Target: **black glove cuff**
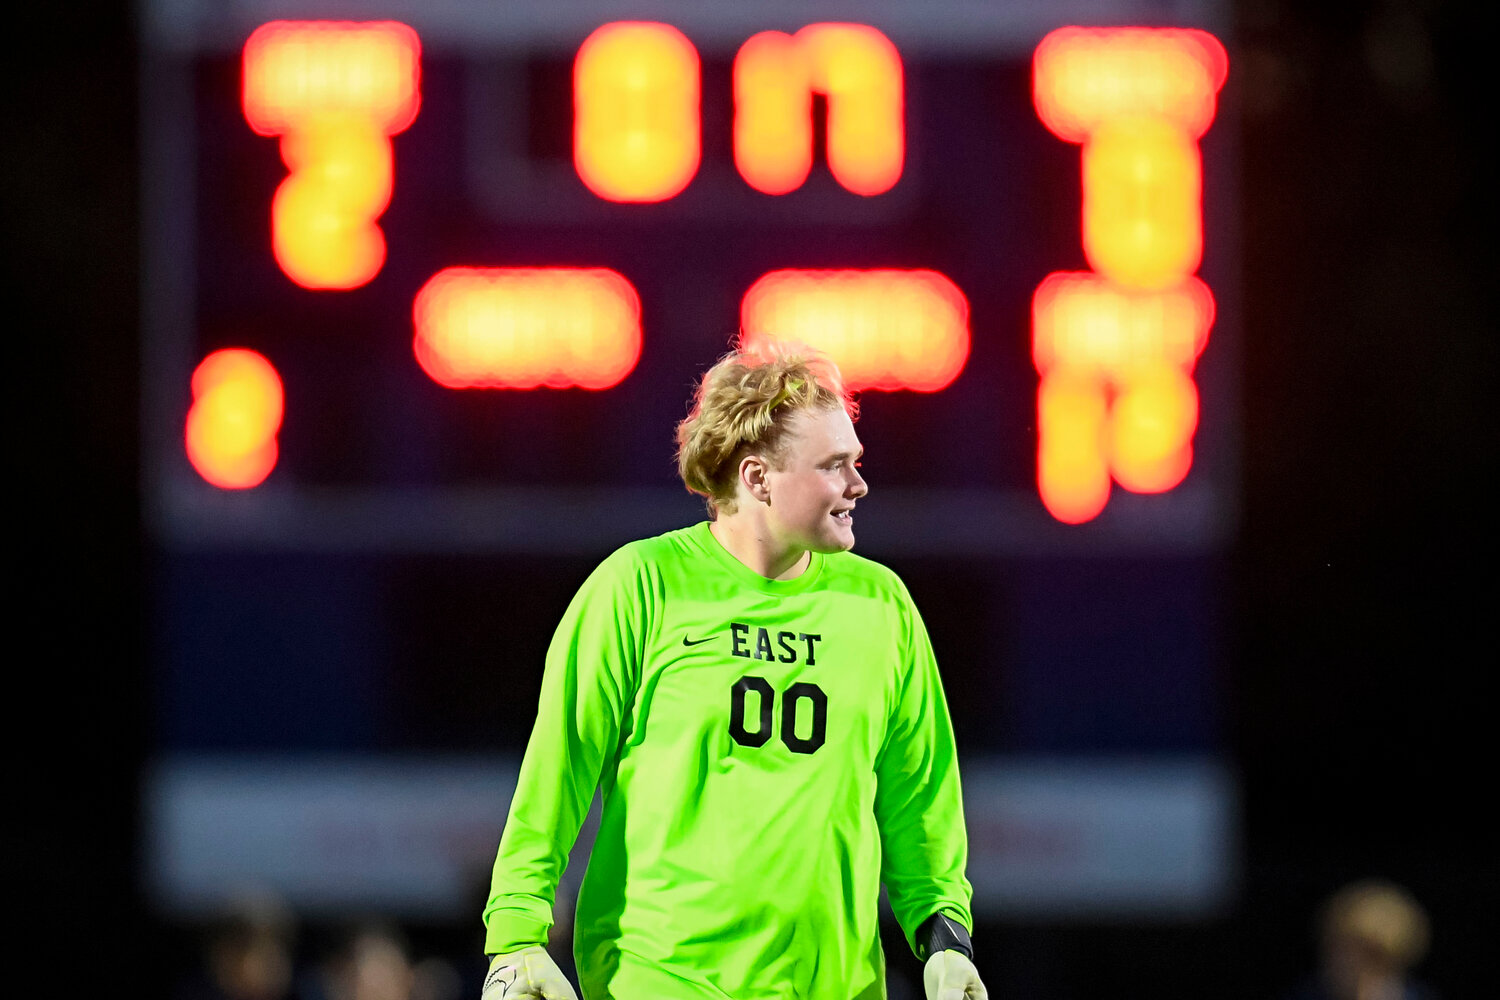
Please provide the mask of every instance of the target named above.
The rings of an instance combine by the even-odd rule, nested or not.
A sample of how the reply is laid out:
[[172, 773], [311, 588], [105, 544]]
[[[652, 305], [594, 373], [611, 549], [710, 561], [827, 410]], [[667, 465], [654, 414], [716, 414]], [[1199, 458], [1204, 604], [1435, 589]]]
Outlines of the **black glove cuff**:
[[931, 955], [943, 950], [957, 950], [973, 960], [973, 949], [969, 933], [962, 925], [944, 914], [938, 912], [922, 924], [915, 935], [919, 953], [918, 958], [925, 962]]

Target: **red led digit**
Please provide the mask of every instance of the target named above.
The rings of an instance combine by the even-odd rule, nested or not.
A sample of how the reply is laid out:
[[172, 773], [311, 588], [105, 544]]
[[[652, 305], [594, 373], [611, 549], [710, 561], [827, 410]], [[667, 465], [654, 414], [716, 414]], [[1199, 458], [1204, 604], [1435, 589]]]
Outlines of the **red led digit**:
[[194, 400], [186, 419], [185, 444], [188, 457], [195, 470], [208, 482], [223, 489], [245, 489], [257, 486], [270, 474], [278, 459], [277, 433], [283, 417], [283, 387], [275, 368], [261, 354], [245, 349], [225, 349], [210, 354], [196, 367], [190, 383]]
[[1216, 307], [1208, 287], [1195, 276], [1164, 292], [1127, 289], [1090, 272], [1051, 274], [1039, 287], [1033, 299], [1033, 359], [1041, 378], [1038, 405], [1043, 446], [1039, 455], [1039, 482], [1046, 504], [1058, 519], [1073, 523], [1095, 517], [1107, 502], [1110, 477], [1134, 492], [1160, 492], [1179, 483], [1191, 465], [1191, 440], [1197, 425], [1197, 391], [1190, 376], [1207, 340]]
[[839, 366], [850, 388], [934, 392], [948, 386], [965, 366], [970, 344], [968, 300], [947, 276], [928, 270], [786, 270], [773, 271], [759, 279], [743, 297], [740, 322], [747, 344], [766, 338], [796, 340], [826, 352]]
[[620, 202], [657, 202], [671, 198], [684, 189], [696, 173], [700, 159], [700, 71], [697, 51], [683, 34], [669, 25], [645, 22], [616, 22], [599, 27], [580, 47], [574, 65], [574, 155], [576, 171], [587, 187], [602, 199]]
[[439, 272], [418, 292], [413, 309], [415, 331], [414, 350], [420, 366], [435, 381], [448, 388], [607, 388], [619, 383], [635, 367], [641, 348], [640, 302], [634, 288], [619, 274], [608, 269], [450, 267]]
[[420, 45], [414, 30], [397, 22], [276, 22], [258, 28], [246, 43], [243, 55], [243, 108], [248, 122], [258, 134], [282, 136], [282, 155], [290, 173], [272, 200], [272, 249], [282, 270], [297, 284], [314, 289], [348, 289], [364, 285], [378, 273], [385, 259], [385, 239], [376, 221], [389, 205], [393, 180], [393, 159], [389, 137], [409, 127], [419, 108]]
[[904, 163], [904, 87], [902, 63], [896, 47], [880, 32], [866, 25], [825, 23], [806, 26], [794, 35], [771, 31], [755, 34], [741, 48], [734, 63], [734, 146], [737, 168], [750, 186], [769, 194], [783, 194], [802, 185], [812, 166], [812, 95], [817, 92], [828, 97], [827, 154], [831, 173], [847, 190], [868, 196], [886, 192], [900, 179]]
[[1051, 275], [1039, 286], [1033, 300], [1033, 353], [1041, 379], [1038, 392], [1038, 487], [1045, 505], [1056, 518], [1074, 524], [1094, 518], [1107, 504], [1111, 480], [1134, 492], [1162, 492], [1182, 482], [1192, 464], [1192, 439], [1198, 423], [1198, 393], [1191, 374], [1213, 323], [1213, 299], [1206, 285], [1193, 276], [1203, 255], [1201, 158], [1197, 141], [1212, 122], [1228, 64], [1223, 48], [1210, 34], [1194, 29], [1064, 28], [1047, 35], [1034, 57], [1034, 99], [1039, 116], [1057, 136], [1082, 145], [1083, 246], [1094, 273]]

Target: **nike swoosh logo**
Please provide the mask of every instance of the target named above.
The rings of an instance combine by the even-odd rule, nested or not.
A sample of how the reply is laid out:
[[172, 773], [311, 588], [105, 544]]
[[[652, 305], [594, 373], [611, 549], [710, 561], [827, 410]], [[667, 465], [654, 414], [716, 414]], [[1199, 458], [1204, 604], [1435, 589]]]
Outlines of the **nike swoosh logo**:
[[708, 636], [710, 637], [695, 640], [691, 640], [686, 637], [683, 638], [682, 642], [684, 646], [693, 646], [714, 640], [715, 636]]
[[509, 995], [510, 989], [515, 983], [519, 973], [515, 966], [503, 966], [492, 971], [486, 979], [483, 986], [483, 991], [488, 991], [492, 985], [498, 985], [502, 987], [500, 996], [504, 997]]

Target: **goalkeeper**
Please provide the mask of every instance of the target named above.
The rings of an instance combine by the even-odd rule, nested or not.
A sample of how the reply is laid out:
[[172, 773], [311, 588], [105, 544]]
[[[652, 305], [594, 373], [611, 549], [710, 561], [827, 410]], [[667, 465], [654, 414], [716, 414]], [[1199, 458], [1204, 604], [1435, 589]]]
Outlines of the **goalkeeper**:
[[585, 1000], [870, 1000], [886, 996], [879, 928], [880, 885], [923, 968], [929, 1000], [987, 997], [970, 958], [971, 888], [964, 874], [967, 845], [952, 727], [927, 632], [902, 581], [886, 567], [852, 554], [854, 507], [867, 492], [853, 420], [858, 411], [831, 362], [814, 353], [776, 348], [728, 355], [703, 376], [690, 415], [677, 428], [679, 470], [687, 488], [706, 497], [710, 520], [619, 548], [592, 573], [568, 607], [548, 650], [538, 711], [498, 850], [484, 919], [491, 964], [483, 1000], [576, 997], [544, 947], [563, 866], [598, 787], [603, 803], [601, 822], [577, 900], [573, 955]]

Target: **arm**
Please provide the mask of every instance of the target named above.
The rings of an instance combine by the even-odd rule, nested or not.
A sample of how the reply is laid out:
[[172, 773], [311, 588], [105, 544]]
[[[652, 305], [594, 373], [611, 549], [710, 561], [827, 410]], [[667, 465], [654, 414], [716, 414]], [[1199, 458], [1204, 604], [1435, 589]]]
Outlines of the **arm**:
[[574, 597], [556, 631], [548, 651], [536, 717], [493, 868], [489, 900], [485, 908], [486, 952], [492, 955], [512, 953], [545, 942], [551, 924], [556, 888], [602, 773], [612, 766], [638, 674], [646, 614], [637, 584], [637, 562], [622, 551], [600, 565]]
[[881, 832], [882, 875], [893, 910], [915, 955], [925, 960], [934, 915], [943, 914], [967, 934], [973, 925], [970, 911], [971, 887], [964, 873], [968, 855], [955, 741], [939, 674], [925, 627], [903, 586], [904, 633], [901, 645], [904, 671], [877, 765], [876, 818]]

